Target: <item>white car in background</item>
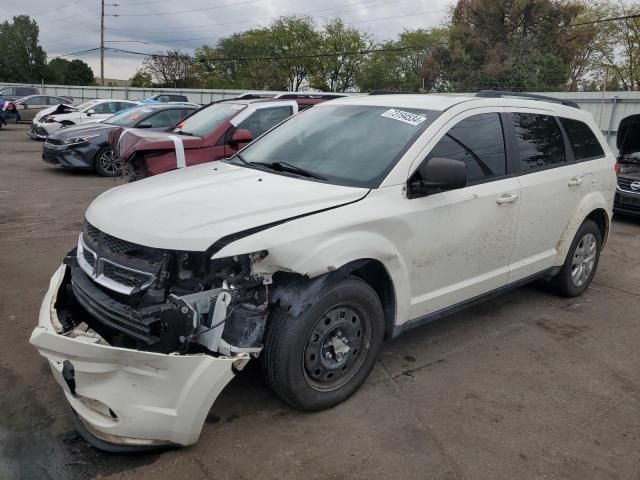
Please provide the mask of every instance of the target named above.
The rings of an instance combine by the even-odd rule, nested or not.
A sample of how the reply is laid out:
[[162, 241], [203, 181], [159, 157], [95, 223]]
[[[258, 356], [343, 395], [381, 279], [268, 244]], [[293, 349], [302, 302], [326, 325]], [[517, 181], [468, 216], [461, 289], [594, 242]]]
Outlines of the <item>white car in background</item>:
[[28, 134], [35, 139], [46, 139], [49, 135], [58, 130], [65, 127], [88, 122], [99, 122], [119, 112], [132, 107], [140, 103], [135, 101], [106, 99], [104, 100], [91, 100], [83, 103], [77, 106], [66, 105], [59, 105], [42, 111], [35, 116]]

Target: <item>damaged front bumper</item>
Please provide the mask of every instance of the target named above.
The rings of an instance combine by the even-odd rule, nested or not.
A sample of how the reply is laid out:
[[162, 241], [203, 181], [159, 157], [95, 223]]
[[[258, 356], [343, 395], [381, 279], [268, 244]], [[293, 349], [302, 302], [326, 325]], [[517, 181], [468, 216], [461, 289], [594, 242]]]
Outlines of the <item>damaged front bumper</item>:
[[213, 403], [222, 390], [234, 376], [234, 369], [242, 369], [251, 357], [245, 352], [230, 357], [201, 354], [166, 354], [149, 352], [111, 346], [94, 331], [77, 329], [64, 333], [56, 309], [56, 300], [68, 266], [62, 265], [53, 276], [41, 307], [38, 325], [33, 331], [30, 341], [48, 361], [55, 378], [62, 388], [66, 398], [76, 416], [75, 421], [80, 434], [98, 449], [116, 451], [145, 449], [169, 445], [189, 445], [197, 442], [205, 419]]

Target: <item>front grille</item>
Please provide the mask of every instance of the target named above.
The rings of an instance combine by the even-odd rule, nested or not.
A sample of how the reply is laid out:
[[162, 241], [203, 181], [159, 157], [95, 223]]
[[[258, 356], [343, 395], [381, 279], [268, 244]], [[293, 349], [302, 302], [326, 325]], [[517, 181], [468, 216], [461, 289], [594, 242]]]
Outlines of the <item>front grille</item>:
[[114, 237], [101, 231], [85, 220], [82, 237], [79, 246], [79, 253], [84, 261], [79, 263], [83, 270], [98, 283], [108, 288], [121, 293], [130, 294], [148, 287], [154, 280], [162, 265], [166, 251], [143, 246]]
[[58, 139], [53, 139], [55, 138], [48, 137], [45, 142], [45, 143], [55, 145], [62, 145], [62, 141]]
[[636, 189], [637, 190], [632, 189], [631, 184], [635, 182], [637, 183], [640, 182], [639, 180], [636, 180], [623, 177], [618, 177], [618, 185], [619, 189], [629, 192], [633, 193], [637, 193], [640, 194], [640, 188]]
[[109, 279], [114, 281], [119, 284], [132, 288], [141, 287], [153, 279], [153, 275], [151, 273], [147, 274], [135, 271], [135, 272], [116, 265], [109, 262], [104, 262], [102, 269], [102, 274]]
[[87, 249], [83, 249], [83, 256], [86, 262], [93, 268], [95, 268], [95, 258], [92, 252]]
[[52, 163], [56, 164], [60, 163], [58, 157], [52, 154], [45, 152], [44, 151], [43, 156], [44, 160], [50, 163]]
[[99, 239], [100, 231], [88, 222], [84, 221], [84, 236], [85, 242], [89, 245], [94, 247], [94, 249], [97, 249]]

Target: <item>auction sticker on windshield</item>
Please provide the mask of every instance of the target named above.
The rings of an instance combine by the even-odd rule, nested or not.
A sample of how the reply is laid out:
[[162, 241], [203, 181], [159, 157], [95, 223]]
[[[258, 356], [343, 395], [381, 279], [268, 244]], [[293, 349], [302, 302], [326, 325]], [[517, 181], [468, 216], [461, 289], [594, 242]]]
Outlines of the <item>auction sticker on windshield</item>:
[[382, 118], [383, 117], [389, 118], [397, 120], [416, 126], [425, 121], [427, 117], [421, 115], [415, 114], [408, 112], [394, 109], [390, 109], [381, 114]]

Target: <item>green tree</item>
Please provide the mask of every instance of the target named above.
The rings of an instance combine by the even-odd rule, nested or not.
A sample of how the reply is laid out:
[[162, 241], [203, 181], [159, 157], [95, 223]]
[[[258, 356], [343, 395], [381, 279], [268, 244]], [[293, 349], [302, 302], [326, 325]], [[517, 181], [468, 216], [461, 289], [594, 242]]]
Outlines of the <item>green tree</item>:
[[[601, 33], [599, 42], [595, 47], [595, 63], [592, 67], [593, 77], [598, 85], [607, 84], [607, 89], [619, 89], [633, 91], [640, 90], [640, 17], [608, 22], [598, 23], [598, 29]], [[598, 18], [631, 17], [640, 15], [640, 4], [636, 3], [625, 4], [621, 1], [604, 0], [596, 6], [604, 13]]]
[[390, 41], [375, 45], [375, 50], [385, 50], [373, 52], [367, 56], [364, 62], [357, 78], [357, 83], [361, 91], [369, 91], [378, 89], [403, 91], [407, 88], [403, 78], [403, 67], [401, 57], [398, 53], [398, 43], [394, 41]]
[[69, 61], [63, 58], [54, 58], [48, 62], [47, 67], [47, 71], [46, 82], [54, 84], [64, 84], [68, 69]]
[[324, 91], [343, 92], [353, 90], [356, 86], [358, 77], [365, 59], [364, 55], [355, 53], [344, 54], [335, 52], [358, 52], [368, 49], [372, 42], [370, 36], [354, 28], [346, 26], [342, 20], [338, 18], [326, 23], [321, 34], [319, 54], [323, 55], [318, 58], [316, 73], [311, 80], [311, 86]]
[[12, 21], [4, 21], [0, 26], [0, 58], [0, 77], [5, 81], [31, 83], [39, 82], [46, 77], [46, 55], [39, 43], [39, 28], [36, 22], [26, 15], [14, 16]]
[[274, 67], [274, 60], [270, 58], [275, 55], [271, 40], [271, 30], [264, 29], [254, 29], [229, 36], [220, 40], [215, 48], [205, 45], [196, 51], [196, 62], [200, 65], [205, 79], [204, 82], [207, 88], [225, 88], [283, 90], [287, 88], [287, 73]]
[[151, 75], [145, 71], [140, 69], [129, 79], [129, 85], [132, 87], [141, 87], [139, 88], [151, 87], [153, 84]]
[[321, 38], [310, 16], [286, 16], [275, 20], [269, 29], [272, 50], [276, 58], [273, 62], [272, 69], [284, 72], [287, 80], [286, 89], [292, 91], [299, 91], [304, 81], [314, 74], [318, 68], [318, 60], [316, 56], [320, 48]]
[[199, 75], [198, 66], [193, 57], [178, 50], [171, 50], [164, 52], [158, 52], [144, 59], [143, 64], [143, 70], [151, 76], [159, 86], [167, 87], [182, 88], [195, 87], [199, 85]]
[[576, 39], [570, 26], [584, 10], [584, 6], [574, 0], [557, 1], [551, 0], [458, 0], [452, 15], [449, 37], [450, 68], [448, 74], [458, 90], [471, 91], [486, 88], [521, 90], [549, 90], [564, 89], [569, 80]]
[[85, 62], [79, 59], [74, 59], [69, 64], [65, 80], [65, 84], [76, 85], [89, 85], [94, 83], [95, 78], [94, 73], [89, 65]]
[[447, 46], [448, 30], [444, 28], [435, 28], [428, 30], [420, 29], [412, 31], [405, 31], [401, 33], [398, 40], [378, 45], [375, 50], [379, 50], [370, 54], [364, 64], [357, 83], [363, 91], [382, 89], [402, 91], [424, 92], [445, 91], [450, 87], [447, 76], [449, 61], [449, 52]]

